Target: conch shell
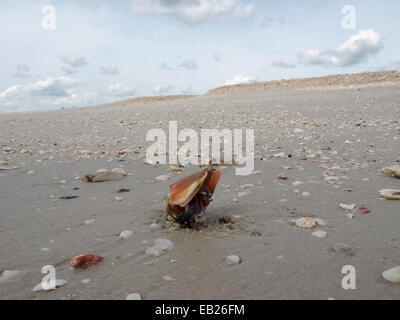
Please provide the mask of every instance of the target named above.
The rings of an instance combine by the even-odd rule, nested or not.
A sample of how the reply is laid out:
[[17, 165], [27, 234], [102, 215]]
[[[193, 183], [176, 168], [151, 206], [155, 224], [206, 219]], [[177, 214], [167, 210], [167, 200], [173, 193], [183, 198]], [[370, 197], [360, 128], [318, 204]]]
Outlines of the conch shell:
[[166, 209], [167, 219], [170, 217], [177, 222], [189, 227], [193, 221], [195, 216], [198, 216], [202, 214], [212, 200], [212, 196], [219, 181], [221, 173], [221, 171], [213, 168], [208, 168], [202, 171], [183, 178], [173, 184], [170, 185], [170, 194], [164, 198]]

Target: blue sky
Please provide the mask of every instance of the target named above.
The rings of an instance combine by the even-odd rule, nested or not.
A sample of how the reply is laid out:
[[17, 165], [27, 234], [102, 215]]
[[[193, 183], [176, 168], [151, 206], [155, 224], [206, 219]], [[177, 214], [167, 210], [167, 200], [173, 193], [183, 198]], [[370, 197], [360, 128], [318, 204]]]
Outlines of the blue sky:
[[[397, 17], [400, 11], [400, 2], [396, 0], [378, 1], [367, 0], [329, 1], [306, 0], [302, 1], [252, 0], [98, 0], [44, 1], [1, 0], [0, 5], [0, 41], [1, 45], [0, 112], [58, 108], [99, 104], [139, 96], [166, 94], [201, 93], [221, 85], [288, 78], [391, 69], [400, 69], [400, 21]], [[356, 29], [344, 29], [342, 25], [342, 9], [346, 4], [355, 7]], [[50, 4], [55, 10], [55, 29], [43, 29], [42, 22], [48, 12], [42, 13], [42, 7]]]

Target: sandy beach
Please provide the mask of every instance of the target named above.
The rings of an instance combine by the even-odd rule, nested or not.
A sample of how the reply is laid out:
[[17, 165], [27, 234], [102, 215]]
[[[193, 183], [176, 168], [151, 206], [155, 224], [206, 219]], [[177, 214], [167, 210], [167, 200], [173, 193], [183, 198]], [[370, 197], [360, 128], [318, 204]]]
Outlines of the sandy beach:
[[[0, 276], [0, 299], [126, 299], [129, 294], [138, 293], [145, 299], [400, 299], [400, 285], [386, 280], [381, 276], [384, 271], [400, 265], [400, 201], [384, 200], [378, 192], [383, 189], [400, 189], [400, 179], [382, 172], [382, 168], [400, 164], [400, 72], [381, 72], [288, 81], [279, 81], [219, 88], [202, 95], [133, 99], [102, 106], [51, 111], [0, 114]], [[234, 166], [221, 166], [222, 176], [207, 212], [207, 224], [198, 229], [182, 229], [166, 223], [163, 197], [168, 194], [170, 184], [202, 168], [186, 165], [179, 174], [169, 171], [170, 165], [145, 165], [148, 129], [159, 128], [168, 131], [169, 121], [177, 121], [179, 129], [249, 128], [255, 130], [255, 170], [250, 176], [236, 176]], [[58, 278], [67, 281], [63, 286], [48, 292], [37, 292], [32, 290], [43, 279], [42, 266], [55, 266]], [[90, 183], [82, 181], [82, 177], [102, 169], [109, 169], [121, 168], [128, 174], [118, 181]], [[92, 252], [105, 258], [96, 266], [81, 270], [70, 268], [71, 257]], [[358, 288], [349, 291], [342, 288], [342, 268], [347, 265], [355, 266]], [[157, 238], [173, 241], [173, 249], [156, 257], [144, 253]], [[292, 222], [303, 217], [322, 219], [325, 223], [312, 229], [301, 229]], [[225, 258], [231, 255], [240, 257], [241, 263], [229, 266]], [[232, 223], [220, 223], [219, 218], [225, 216], [236, 217]], [[169, 178], [154, 184], [153, 178], [167, 174]], [[122, 231], [133, 231], [126, 240], [119, 237]], [[15, 276], [5, 277], [3, 271], [19, 271]], [[355, 205], [354, 210], [345, 210], [341, 204]]]

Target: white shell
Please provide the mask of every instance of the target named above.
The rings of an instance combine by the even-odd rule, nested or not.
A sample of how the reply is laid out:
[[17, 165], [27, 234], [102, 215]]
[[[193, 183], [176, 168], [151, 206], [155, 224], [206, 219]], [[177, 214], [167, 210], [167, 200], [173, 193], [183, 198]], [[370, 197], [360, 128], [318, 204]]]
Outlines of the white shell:
[[241, 258], [235, 255], [231, 255], [227, 257], [226, 260], [229, 266], [230, 265], [236, 265], [241, 263]]
[[341, 202], [340, 207], [343, 209], [347, 211], [353, 211], [356, 207], [356, 205], [354, 204], [351, 205], [343, 204]]
[[131, 293], [133, 294], [129, 294], [126, 299], [127, 300], [142, 300], [142, 298], [140, 294], [136, 293]]
[[158, 239], [153, 242], [152, 246], [146, 249], [145, 254], [148, 255], [157, 257], [161, 255], [166, 252], [171, 251], [174, 247], [174, 246], [173, 242], [167, 239]]
[[11, 282], [20, 280], [25, 273], [21, 271], [11, 270], [7, 270], [3, 272], [0, 277], [0, 283], [9, 283]]
[[129, 230], [125, 230], [127, 231], [122, 231], [119, 236], [119, 238], [126, 240], [126, 239], [130, 238], [133, 234], [133, 232]]
[[317, 231], [313, 233], [312, 234], [312, 235], [318, 238], [319, 238], [323, 239], [327, 237], [328, 233], [327, 235], [327, 232], [323, 231]]
[[326, 225], [325, 221], [321, 219], [319, 219], [308, 217], [305, 217], [292, 221], [297, 227], [305, 229], [312, 229], [318, 226], [322, 226]]
[[386, 174], [393, 174], [400, 178], [400, 165], [397, 165], [388, 167], [382, 169], [382, 172]]
[[397, 266], [397, 267], [384, 271], [382, 275], [384, 279], [390, 282], [396, 283], [400, 283], [400, 266]]
[[121, 168], [115, 168], [111, 170], [111, 172], [116, 173], [117, 173], [121, 174], [125, 176], [129, 174], [123, 169]]
[[156, 176], [155, 180], [161, 182], [166, 181], [171, 177], [168, 175], [162, 175], [157, 177]]
[[389, 189], [379, 190], [381, 197], [382, 197], [387, 200], [400, 200], [400, 190]]

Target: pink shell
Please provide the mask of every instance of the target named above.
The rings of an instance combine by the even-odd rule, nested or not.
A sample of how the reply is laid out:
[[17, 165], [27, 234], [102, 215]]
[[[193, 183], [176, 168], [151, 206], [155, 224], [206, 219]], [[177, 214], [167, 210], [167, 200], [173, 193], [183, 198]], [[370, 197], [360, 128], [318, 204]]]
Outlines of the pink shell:
[[366, 207], [359, 207], [357, 210], [357, 212], [362, 214], [366, 214], [370, 213], [370, 209]]

